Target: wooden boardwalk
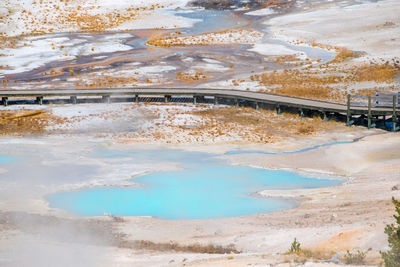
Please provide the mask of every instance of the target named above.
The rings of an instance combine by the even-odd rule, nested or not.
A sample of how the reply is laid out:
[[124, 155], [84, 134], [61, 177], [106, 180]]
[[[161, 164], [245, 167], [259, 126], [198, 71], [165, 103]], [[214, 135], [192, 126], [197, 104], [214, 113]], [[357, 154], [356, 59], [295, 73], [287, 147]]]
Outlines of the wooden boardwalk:
[[[344, 114], [347, 118], [347, 124], [350, 125], [354, 122], [353, 118], [359, 116], [368, 118], [368, 127], [374, 127], [373, 123], [381, 117], [385, 120], [387, 116], [391, 118], [395, 130], [398, 120], [396, 115], [400, 112], [399, 105], [399, 94], [390, 94], [378, 95], [373, 97], [359, 96], [349, 96], [346, 104], [337, 103], [269, 94], [265, 93], [239, 90], [220, 89], [180, 88], [125, 88], [123, 89], [59, 89], [37, 90], [1, 90], [0, 95], [3, 105], [7, 106], [9, 99], [36, 98], [35, 104], [43, 104], [43, 99], [68, 97], [71, 103], [77, 103], [77, 98], [97, 97], [101, 97], [103, 102], [110, 102], [111, 97], [133, 97], [133, 100], [138, 102], [141, 97], [152, 96], [162, 96], [165, 102], [170, 101], [172, 97], [192, 97], [194, 103], [201, 103], [205, 97], [210, 97], [214, 98], [214, 103], [218, 104], [221, 101], [227, 100], [238, 105], [242, 101], [252, 102], [257, 109], [261, 105], [265, 105], [274, 106], [279, 114], [282, 108], [298, 109], [301, 114], [306, 111], [314, 111], [322, 113], [325, 117], [327, 113]], [[352, 101], [357, 98], [360, 101]]]

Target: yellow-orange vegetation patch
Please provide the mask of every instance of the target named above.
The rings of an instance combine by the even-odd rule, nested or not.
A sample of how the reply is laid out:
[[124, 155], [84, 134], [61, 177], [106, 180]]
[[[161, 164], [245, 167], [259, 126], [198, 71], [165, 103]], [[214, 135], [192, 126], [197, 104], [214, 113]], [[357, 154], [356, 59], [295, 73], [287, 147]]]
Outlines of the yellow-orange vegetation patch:
[[262, 4], [263, 7], [268, 7], [281, 6], [290, 5], [288, 4], [293, 3], [293, 0], [288, 0], [290, 1], [284, 0], [266, 0], [268, 1], [263, 1]]
[[132, 77], [116, 77], [108, 75], [101, 75], [92, 80], [88, 81], [84, 81], [83, 79], [80, 79], [80, 81], [75, 83], [75, 88], [83, 89], [106, 88], [113, 88], [123, 86], [135, 86], [138, 81], [136, 78]]
[[[279, 115], [274, 111], [261, 109], [257, 110], [247, 107], [218, 107], [203, 105], [197, 105], [191, 109], [169, 104], [155, 104], [145, 103], [140, 105], [128, 105], [125, 114], [145, 114], [145, 124], [149, 126], [134, 132], [124, 132], [113, 133], [113, 137], [124, 142], [145, 143], [149, 142], [170, 143], [199, 143], [203, 144], [212, 143], [230, 143], [241, 144], [253, 143], [264, 144], [284, 140], [288, 138], [309, 137], [335, 130], [347, 131], [349, 128], [339, 122], [333, 121], [322, 121], [321, 117], [302, 118], [297, 114], [283, 114]], [[50, 120], [53, 124], [67, 128], [69, 124], [82, 119], [79, 115], [77, 118], [67, 119], [58, 119]], [[104, 119], [111, 120], [121, 114], [113, 112], [106, 112], [95, 116]]]
[[78, 31], [89, 32], [103, 32], [107, 30], [118, 26], [128, 21], [137, 19], [139, 17], [139, 13], [134, 9], [127, 9], [122, 11], [116, 10], [111, 12], [103, 15], [93, 14], [79, 10], [68, 13], [62, 15], [64, 21], [68, 22], [71, 26], [75, 25], [78, 27]]
[[50, 122], [59, 122], [57, 118], [51, 114], [42, 110], [22, 110], [18, 111], [0, 111], [0, 135], [33, 135], [42, 134], [46, 132], [46, 128]]
[[228, 136], [237, 135], [241, 140], [250, 142], [261, 143], [269, 143], [285, 137], [292, 137], [300, 135], [307, 136], [338, 127], [341, 123], [333, 121], [325, 122], [319, 117], [307, 118], [301, 118], [296, 114], [282, 114], [278, 115], [275, 111], [267, 110], [256, 110], [252, 108], [222, 107], [224, 108], [214, 108], [198, 111], [194, 111], [193, 114], [202, 117], [202, 123], [197, 124], [197, 128], [193, 129], [187, 129], [191, 135], [202, 134], [207, 134], [211, 136]]
[[[164, 8], [163, 4], [156, 4], [149, 6], [132, 6], [122, 9], [109, 9], [99, 6], [96, 0], [90, 1], [67, 0], [63, 1], [43, 0], [32, 2], [30, 10], [25, 9], [11, 16], [4, 19], [6, 26], [9, 22], [11, 24], [16, 21], [23, 24], [25, 31], [23, 34], [44, 34], [59, 31], [98, 32], [102, 32], [113, 29], [126, 22], [137, 19], [149, 12], [158, 9]], [[40, 11], [40, 15], [36, 14]]]
[[341, 102], [345, 100], [346, 94], [345, 92], [334, 89], [328, 85], [339, 83], [343, 77], [334, 75], [330, 76], [325, 76], [318, 73], [313, 73], [302, 70], [286, 70], [281, 72], [275, 72], [265, 73], [259, 76], [255, 75], [251, 78], [254, 80], [258, 80], [264, 85], [269, 87], [274, 86], [271, 90], [267, 92], [276, 94], [321, 100], [332, 100], [337, 102]]
[[22, 37], [11, 37], [1, 36], [0, 34], [0, 49], [13, 48], [17, 48], [22, 46], [20, 42], [20, 41]]
[[337, 63], [345, 61], [352, 58], [356, 58], [361, 56], [361, 54], [359, 53], [357, 53], [346, 48], [336, 48], [337, 53], [333, 61], [331, 62], [336, 63]]
[[365, 64], [355, 68], [353, 75], [350, 76], [352, 80], [360, 82], [361, 81], [367, 81], [386, 82], [390, 81], [396, 78], [397, 75], [399, 70], [398, 68], [392, 65], [388, 64]]
[[253, 30], [233, 29], [235, 30], [226, 30], [218, 32], [208, 33], [203, 34], [194, 36], [180, 36], [179, 37], [180, 33], [175, 33], [168, 37], [156, 38], [152, 39], [147, 42], [150, 45], [161, 47], [188, 46], [205, 46], [212, 45], [216, 46], [221, 45], [249, 44], [250, 44], [262, 39], [263, 33]]
[[199, 71], [191, 71], [187, 72], [177, 72], [176, 79], [177, 81], [189, 83], [200, 81], [204, 81], [208, 79], [209, 79], [209, 77], [203, 73]]
[[303, 66], [304, 65], [309, 64], [309, 62], [306, 62], [298, 57], [297, 55], [285, 55], [281, 56], [273, 57], [272, 62], [280, 64], [291, 65], [295, 67]]
[[[320, 100], [327, 100], [341, 103], [345, 102], [347, 92], [354, 94], [354, 93], [368, 95], [372, 95], [375, 91], [380, 90], [378, 86], [381, 83], [393, 83], [399, 72], [399, 67], [391, 64], [377, 64], [371, 63], [369, 64], [346, 66], [338, 66], [335, 64], [327, 64], [315, 68], [309, 67], [297, 69], [269, 72], [258, 75], [254, 75], [250, 76], [250, 80], [259, 82], [266, 87], [266, 90], [260, 90], [270, 93], [305, 98]], [[356, 89], [347, 90], [347, 88], [361, 82], [376, 82], [377, 86], [368, 89], [364, 89], [354, 90]]]
[[[363, 53], [350, 50], [350, 49], [343, 47], [336, 46], [323, 44], [314, 41], [310, 44], [314, 47], [318, 47], [323, 49], [332, 50], [336, 51], [336, 55], [335, 58], [329, 63], [340, 63], [350, 59], [359, 57], [363, 55]], [[297, 44], [299, 44], [303, 43], [302, 41], [298, 41]]]

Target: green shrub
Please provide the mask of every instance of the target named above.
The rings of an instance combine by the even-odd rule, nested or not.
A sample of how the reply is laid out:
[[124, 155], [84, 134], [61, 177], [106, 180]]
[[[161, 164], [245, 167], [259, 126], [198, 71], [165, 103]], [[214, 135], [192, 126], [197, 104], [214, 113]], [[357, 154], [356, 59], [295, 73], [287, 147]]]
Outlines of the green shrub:
[[366, 253], [359, 250], [355, 253], [354, 254], [348, 251], [347, 252], [344, 256], [344, 262], [347, 264], [360, 265], [362, 265], [366, 262], [364, 262], [366, 255]]
[[385, 232], [388, 236], [389, 250], [385, 252], [380, 252], [382, 257], [384, 261], [384, 265], [387, 267], [399, 267], [400, 265], [400, 201], [399, 201], [392, 197], [392, 201], [395, 206], [396, 213], [397, 214], [393, 215], [396, 220], [396, 224], [391, 224], [386, 226], [385, 228]]
[[293, 253], [298, 254], [301, 252], [301, 244], [296, 240], [298, 239], [294, 238], [294, 241], [293, 241], [289, 250], [288, 253], [295, 254]]

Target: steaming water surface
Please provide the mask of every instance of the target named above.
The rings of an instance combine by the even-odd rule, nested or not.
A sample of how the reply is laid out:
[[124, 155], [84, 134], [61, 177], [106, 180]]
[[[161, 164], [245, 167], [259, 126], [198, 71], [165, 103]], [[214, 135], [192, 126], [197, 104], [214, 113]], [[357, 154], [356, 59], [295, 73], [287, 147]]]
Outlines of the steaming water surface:
[[273, 198], [264, 198], [253, 195], [258, 191], [266, 189], [287, 189], [324, 187], [338, 184], [342, 181], [327, 179], [316, 179], [300, 175], [292, 172], [268, 170], [243, 166], [233, 166], [211, 154], [173, 150], [153, 150], [123, 151], [101, 150], [96, 152], [98, 157], [126, 160], [145, 162], [151, 160], [155, 163], [167, 160], [178, 163], [182, 170], [159, 172], [143, 175], [131, 181], [138, 186], [126, 187], [106, 187], [59, 193], [51, 195], [47, 198], [51, 207], [63, 209], [76, 214], [86, 216], [97, 216], [105, 213], [128, 216], [153, 216], [168, 220], [179, 219], [200, 219], [242, 216], [293, 208], [296, 204], [292, 200]]

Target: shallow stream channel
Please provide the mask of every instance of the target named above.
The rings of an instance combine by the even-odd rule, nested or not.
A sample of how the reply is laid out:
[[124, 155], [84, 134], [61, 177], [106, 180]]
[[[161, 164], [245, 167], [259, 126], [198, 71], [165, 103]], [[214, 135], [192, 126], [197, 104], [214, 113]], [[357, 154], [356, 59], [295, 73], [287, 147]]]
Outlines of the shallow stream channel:
[[[258, 51], [252, 50], [253, 44], [219, 45], [201, 45], [170, 47], [155, 47], [147, 44], [148, 40], [157, 36], [167, 36], [171, 33], [178, 31], [184, 36], [194, 36], [206, 33], [243, 29], [254, 29], [264, 34], [264, 38], [260, 42], [271, 49], [278, 47], [298, 53], [318, 61], [322, 64], [331, 60], [336, 56], [334, 52], [314, 47], [290, 44], [284, 41], [272, 38], [268, 27], [264, 23], [268, 18], [287, 13], [287, 9], [267, 16], [245, 15], [249, 11], [193, 9], [180, 10], [165, 10], [169, 15], [193, 21], [193, 26], [169, 30], [147, 29], [118, 32], [90, 33], [57, 33], [28, 37], [24, 41], [30, 44], [21, 48], [2, 51], [4, 55], [10, 54], [10, 58], [4, 57], [0, 58], [11, 67], [3, 71], [6, 78], [11, 81], [7, 88], [12, 89], [30, 88], [28, 89], [43, 88], [47, 85], [56, 88], [70, 88], [86, 86], [98, 76], [107, 75], [111, 77], [135, 77], [135, 85], [139, 86], [154, 87], [166, 86], [173, 87], [184, 87], [189, 85], [177, 79], [177, 73], [190, 70], [203, 72], [209, 78], [195, 82], [189, 86], [201, 87], [208, 84], [263, 72], [267, 69], [272, 71], [289, 67], [275, 62]], [[55, 50], [50, 50], [43, 48], [57, 43]], [[148, 78], [155, 78], [150, 84], [146, 83]], [[266, 54], [274, 55], [273, 50]]]

